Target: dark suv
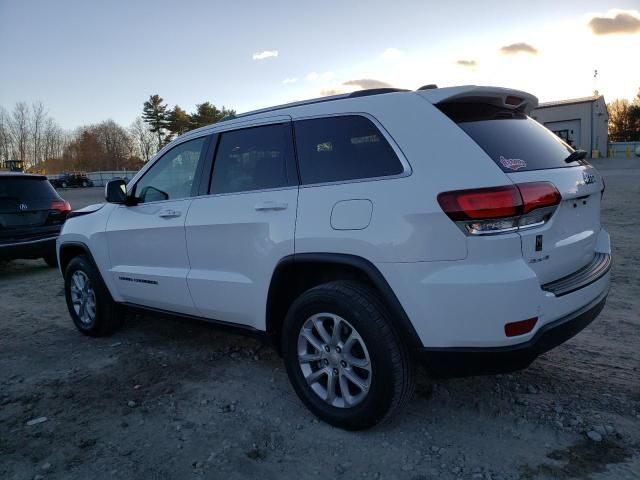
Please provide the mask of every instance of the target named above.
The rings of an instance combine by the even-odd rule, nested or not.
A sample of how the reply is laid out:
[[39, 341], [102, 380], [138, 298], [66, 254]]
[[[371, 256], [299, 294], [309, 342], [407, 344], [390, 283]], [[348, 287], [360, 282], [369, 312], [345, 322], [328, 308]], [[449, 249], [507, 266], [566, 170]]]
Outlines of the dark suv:
[[18, 173], [0, 172], [0, 260], [6, 260], [22, 258], [38, 258], [42, 257], [49, 266], [56, 267], [57, 263], [55, 244], [61, 228], [71, 210], [70, 204], [59, 196], [45, 176]]
[[82, 173], [75, 172], [73, 173], [63, 173], [56, 179], [50, 180], [52, 185], [57, 188], [80, 187], [93, 187], [93, 182], [88, 178], [86, 174]]

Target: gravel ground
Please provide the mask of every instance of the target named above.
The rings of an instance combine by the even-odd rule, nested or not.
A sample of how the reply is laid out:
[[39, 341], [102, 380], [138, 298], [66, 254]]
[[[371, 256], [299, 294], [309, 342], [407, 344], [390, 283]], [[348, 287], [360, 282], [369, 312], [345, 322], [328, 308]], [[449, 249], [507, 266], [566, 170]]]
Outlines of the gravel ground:
[[[607, 183], [603, 211], [604, 222], [612, 236], [615, 259], [612, 290], [603, 314], [576, 338], [539, 358], [528, 370], [513, 374], [432, 382], [421, 372], [416, 394], [406, 410], [391, 423], [366, 432], [348, 433], [318, 422], [297, 400], [275, 351], [262, 341], [218, 330], [208, 324], [155, 317], [130, 316], [123, 329], [110, 338], [91, 339], [77, 333], [66, 311], [61, 276], [41, 261], [14, 261], [0, 267], [0, 479], [46, 479], [285, 478], [442, 479], [640, 478], [640, 252], [637, 247], [640, 236], [640, 169], [637, 162], [599, 162]], [[103, 189], [60, 191], [76, 208], [100, 199]]]

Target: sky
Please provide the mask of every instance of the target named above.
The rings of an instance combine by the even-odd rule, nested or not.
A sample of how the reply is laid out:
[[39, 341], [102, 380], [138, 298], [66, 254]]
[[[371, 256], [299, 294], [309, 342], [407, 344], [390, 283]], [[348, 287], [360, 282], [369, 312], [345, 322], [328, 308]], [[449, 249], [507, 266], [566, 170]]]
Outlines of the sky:
[[293, 1], [113, 0], [106, 2], [71, 0], [0, 0], [0, 106], [10, 110], [17, 101], [42, 101], [61, 126], [69, 129], [111, 118], [126, 127], [141, 113], [143, 102], [152, 94], [159, 94], [171, 108], [175, 103], [190, 112], [202, 101], [243, 111], [329, 94], [385, 85], [413, 89], [432, 83], [442, 86], [469, 84], [511, 87], [528, 91], [543, 101], [589, 96], [596, 88], [609, 102], [615, 98], [634, 98], [640, 85], [640, 0], [535, 0], [454, 0], [444, 1], [390, 0]]

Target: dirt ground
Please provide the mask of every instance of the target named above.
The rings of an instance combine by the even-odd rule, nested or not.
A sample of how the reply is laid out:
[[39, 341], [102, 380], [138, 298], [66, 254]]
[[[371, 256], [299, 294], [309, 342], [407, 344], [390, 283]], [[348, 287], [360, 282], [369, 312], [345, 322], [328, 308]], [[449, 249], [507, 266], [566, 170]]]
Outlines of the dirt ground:
[[[599, 162], [608, 186], [604, 197], [603, 220], [612, 237], [615, 259], [611, 294], [602, 315], [580, 335], [537, 360], [528, 370], [513, 374], [431, 382], [422, 371], [414, 401], [391, 423], [366, 432], [348, 433], [318, 422], [298, 400], [288, 382], [281, 360], [270, 346], [257, 340], [221, 331], [207, 324], [154, 317], [130, 317], [121, 331], [109, 338], [91, 339], [76, 332], [65, 307], [61, 275], [40, 261], [16, 261], [0, 266], [0, 479], [163, 479], [178, 478], [227, 479], [336, 478], [355, 479], [528, 479], [547, 478], [640, 479], [640, 208], [640, 162]], [[77, 207], [101, 198], [101, 188], [61, 192]]]

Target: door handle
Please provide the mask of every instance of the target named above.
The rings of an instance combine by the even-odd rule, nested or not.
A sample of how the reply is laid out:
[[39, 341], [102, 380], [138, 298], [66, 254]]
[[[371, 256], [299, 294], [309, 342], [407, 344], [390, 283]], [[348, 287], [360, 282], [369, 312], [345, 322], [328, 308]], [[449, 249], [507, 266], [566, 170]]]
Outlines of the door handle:
[[288, 205], [287, 203], [281, 202], [269, 201], [265, 201], [255, 206], [255, 210], [258, 211], [281, 210], [287, 209]]
[[176, 210], [168, 209], [163, 209], [165, 210], [161, 210], [158, 214], [159, 217], [168, 219], [171, 218], [181, 217], [181, 212]]

